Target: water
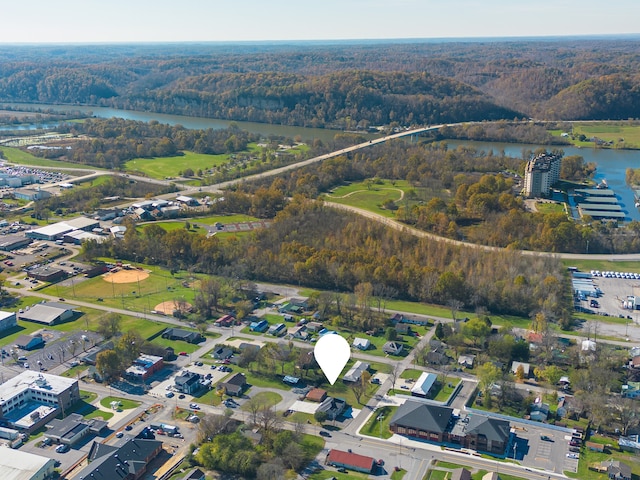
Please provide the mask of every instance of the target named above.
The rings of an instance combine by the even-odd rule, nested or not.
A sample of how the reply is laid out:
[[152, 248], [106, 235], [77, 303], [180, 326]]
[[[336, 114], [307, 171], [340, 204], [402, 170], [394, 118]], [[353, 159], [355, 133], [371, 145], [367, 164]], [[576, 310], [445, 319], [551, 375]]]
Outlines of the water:
[[[598, 183], [605, 179], [610, 189], [614, 191], [619, 203], [627, 215], [628, 219], [640, 221], [640, 211], [635, 206], [634, 190], [626, 184], [626, 168], [640, 168], [640, 150], [625, 150], [580, 148], [572, 146], [549, 146], [539, 145], [467, 141], [453, 140], [447, 142], [451, 148], [455, 148], [459, 145], [467, 145], [488, 152], [492, 150], [496, 155], [503, 151], [506, 155], [519, 158], [523, 158], [523, 151], [545, 148], [549, 149], [558, 148], [564, 151], [565, 156], [571, 156], [575, 155], [582, 156], [586, 162], [594, 162], [598, 167], [593, 179]], [[528, 160], [528, 156], [523, 159]]]
[[[166, 114], [115, 109], [106, 107], [100, 107], [65, 105], [17, 103], [6, 103], [0, 102], [0, 105], [4, 105], [29, 110], [40, 109], [45, 110], [49, 109], [56, 112], [73, 111], [89, 114], [99, 118], [109, 118], [116, 117], [131, 120], [147, 122], [153, 120], [166, 124], [173, 125], [179, 124], [190, 129], [224, 129], [234, 122], [240, 129], [266, 136], [275, 135], [292, 138], [298, 135], [305, 141], [310, 142], [317, 138], [323, 141], [331, 141], [337, 133], [343, 133], [338, 130], [275, 125], [252, 122], [246, 122]], [[22, 126], [24, 130], [40, 128], [40, 125]], [[0, 130], [10, 130], [10, 128], [0, 128]]]

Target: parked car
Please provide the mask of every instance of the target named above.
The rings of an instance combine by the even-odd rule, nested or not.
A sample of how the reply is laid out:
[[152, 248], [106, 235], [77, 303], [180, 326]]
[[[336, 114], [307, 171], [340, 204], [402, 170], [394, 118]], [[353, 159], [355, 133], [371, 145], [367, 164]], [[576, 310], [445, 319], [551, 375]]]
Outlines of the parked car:
[[568, 453], [565, 455], [569, 458], [574, 459], [579, 459], [579, 455], [576, 453]]
[[190, 408], [194, 410], [199, 410], [200, 408], [200, 406], [198, 404], [194, 403], [190, 403], [189, 405], [189, 409]]
[[328, 432], [324, 430], [322, 430], [318, 433], [322, 436], [325, 437], [331, 437], [331, 434]]
[[187, 356], [188, 354], [189, 353], [182, 351], [184, 352], [179, 352], [179, 355], [182, 356]]
[[553, 439], [546, 435], [541, 435], [541, 440], [551, 442], [553, 442]]
[[124, 434], [122, 431], [119, 431], [115, 434], [116, 438], [122, 438]]
[[169, 392], [165, 392], [167, 393], [165, 394], [167, 398], [171, 398], [174, 397], [174, 393], [170, 391], [167, 391]]
[[69, 451], [70, 449], [69, 445], [66, 444], [62, 444], [57, 447], [56, 448], [56, 452], [61, 453], [65, 453]]
[[184, 394], [180, 394], [178, 398], [180, 399], [184, 399], [185, 397], [185, 395]]

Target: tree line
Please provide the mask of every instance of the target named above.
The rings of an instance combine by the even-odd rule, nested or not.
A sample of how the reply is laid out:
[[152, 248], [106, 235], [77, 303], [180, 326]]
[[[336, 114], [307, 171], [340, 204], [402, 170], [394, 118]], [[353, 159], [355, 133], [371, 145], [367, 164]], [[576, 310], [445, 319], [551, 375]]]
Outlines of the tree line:
[[638, 116], [639, 62], [636, 53], [639, 43], [637, 39], [563, 40], [546, 41], [450, 42], [365, 43], [332, 45], [190, 46], [76, 46], [53, 52], [47, 47], [21, 47], [16, 50], [0, 49], [3, 68], [0, 78], [0, 100], [19, 102], [45, 102], [95, 105], [180, 114], [311, 126], [334, 125], [347, 127], [396, 121], [407, 124], [454, 120], [522, 117], [553, 119], [626, 119]]

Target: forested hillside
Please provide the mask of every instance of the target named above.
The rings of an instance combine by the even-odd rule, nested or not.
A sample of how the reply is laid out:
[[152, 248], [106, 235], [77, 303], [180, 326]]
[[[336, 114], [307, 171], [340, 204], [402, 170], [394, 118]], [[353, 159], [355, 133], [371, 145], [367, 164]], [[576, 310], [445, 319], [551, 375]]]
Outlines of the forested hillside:
[[640, 116], [639, 38], [616, 39], [461, 42], [352, 43], [280, 45], [258, 44], [226, 45], [221, 44], [18, 47], [0, 49], [0, 101], [83, 104], [294, 125], [351, 128], [393, 123], [409, 124], [522, 117], [549, 119], [626, 119]]

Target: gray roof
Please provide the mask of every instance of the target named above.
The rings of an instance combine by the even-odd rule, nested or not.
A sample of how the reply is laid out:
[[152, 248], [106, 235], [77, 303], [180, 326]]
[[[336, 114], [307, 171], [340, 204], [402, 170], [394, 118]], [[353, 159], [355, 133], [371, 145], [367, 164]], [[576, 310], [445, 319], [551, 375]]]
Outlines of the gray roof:
[[495, 441], [506, 442], [509, 437], [510, 431], [510, 425], [508, 421], [489, 417], [482, 415], [468, 415], [469, 421], [466, 427], [466, 434], [484, 435], [489, 441]]
[[391, 421], [391, 423], [437, 433], [443, 433], [447, 430], [453, 410], [450, 408], [409, 401], [407, 401], [399, 407]]
[[72, 310], [72, 308], [63, 304], [55, 302], [47, 302], [43, 304], [37, 304], [33, 306], [26, 312], [19, 314], [20, 320], [28, 320], [43, 323], [47, 323], [49, 324], [55, 322], [66, 310]]
[[85, 480], [89, 479], [96, 480], [109, 480], [121, 478], [130, 474], [135, 478], [143, 472], [147, 465], [146, 459], [150, 457], [153, 453], [162, 447], [162, 442], [154, 440], [140, 439], [129, 439], [119, 447], [94, 442], [90, 450], [89, 457], [91, 463], [80, 471], [76, 478]]

